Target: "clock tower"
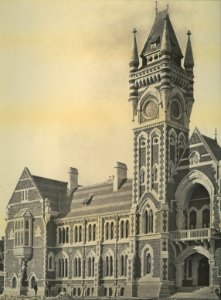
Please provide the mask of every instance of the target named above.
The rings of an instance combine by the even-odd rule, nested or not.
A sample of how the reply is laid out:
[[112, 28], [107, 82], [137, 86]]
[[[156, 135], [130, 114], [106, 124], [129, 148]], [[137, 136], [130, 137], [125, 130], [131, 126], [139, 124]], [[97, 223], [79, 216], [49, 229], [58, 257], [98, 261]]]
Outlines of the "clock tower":
[[[134, 128], [134, 152], [133, 209], [136, 216], [136, 233], [143, 240], [138, 242], [143, 247], [148, 244], [148, 249], [152, 249], [154, 271], [146, 280], [152, 281], [155, 276], [159, 281], [162, 288], [165, 282], [170, 282], [169, 230], [175, 230], [175, 222], [170, 222], [171, 208], [175, 192], [175, 185], [176, 167], [181, 157], [188, 140], [189, 124], [194, 99], [193, 92], [193, 70], [194, 64], [190, 36], [190, 31], [188, 35], [184, 62], [182, 66], [183, 56], [169, 17], [168, 9], [156, 13], [154, 24], [145, 43], [139, 59], [136, 37], [137, 30], [133, 29], [133, 44], [130, 65], [130, 74], [129, 81], [130, 89], [129, 100], [132, 105]], [[155, 253], [160, 253], [156, 257]]]

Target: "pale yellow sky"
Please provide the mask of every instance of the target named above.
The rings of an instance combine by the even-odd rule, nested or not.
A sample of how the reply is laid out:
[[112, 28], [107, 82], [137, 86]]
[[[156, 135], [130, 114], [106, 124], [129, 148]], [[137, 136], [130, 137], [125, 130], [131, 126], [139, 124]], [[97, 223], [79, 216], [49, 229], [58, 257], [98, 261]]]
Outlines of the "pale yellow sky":
[[[128, 67], [131, 45], [131, 31], [135, 26], [138, 31], [138, 43], [140, 52], [154, 20], [155, 1], [145, 0], [35, 0], [0, 0], [0, 136], [1, 150], [0, 197], [1, 201], [0, 220], [0, 234], [4, 233], [4, 224], [3, 220], [7, 204], [23, 168], [27, 166], [33, 174], [68, 181], [68, 167], [73, 166], [79, 169], [80, 184], [88, 184], [106, 180], [113, 172], [113, 168], [116, 161], [128, 163], [129, 175], [132, 176], [132, 135], [131, 108], [128, 102]], [[164, 9], [169, 2], [170, 17], [183, 52], [185, 52], [187, 30], [191, 30], [195, 64], [195, 101], [190, 128], [197, 126], [203, 133], [213, 136], [215, 127], [221, 137], [221, 88], [220, 84], [221, 80], [221, 1], [184, 1], [180, 0], [168, 1], [162, 0], [158, 2], [159, 9]]]

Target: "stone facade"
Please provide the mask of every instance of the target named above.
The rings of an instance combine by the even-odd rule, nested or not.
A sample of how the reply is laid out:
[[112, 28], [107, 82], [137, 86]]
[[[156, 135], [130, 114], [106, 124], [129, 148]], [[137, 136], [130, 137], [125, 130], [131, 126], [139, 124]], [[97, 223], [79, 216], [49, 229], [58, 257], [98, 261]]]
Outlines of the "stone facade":
[[134, 125], [134, 169], [133, 180], [127, 178], [127, 166], [119, 161], [115, 167], [115, 176], [108, 181], [96, 185], [81, 187], [78, 183], [78, 169], [70, 168], [70, 183], [53, 180], [32, 175], [28, 169], [24, 169], [7, 207], [7, 224], [5, 238], [5, 294], [17, 294], [33, 295], [36, 285], [40, 295], [47, 294], [56, 295], [63, 289], [74, 297], [101, 296], [117, 296], [145, 298], [165, 296], [182, 287], [207, 286], [214, 290], [221, 282], [221, 227], [220, 223], [221, 199], [220, 187], [221, 181], [221, 149], [215, 140], [203, 135], [196, 128], [189, 140], [189, 122], [194, 101], [193, 88], [194, 64], [189, 31], [184, 62], [182, 67], [182, 53], [168, 15], [168, 11], [157, 12], [153, 27], [141, 53], [141, 64], [139, 60], [135, 29], [134, 31], [132, 56], [130, 64], [130, 91], [129, 100], [132, 104]]

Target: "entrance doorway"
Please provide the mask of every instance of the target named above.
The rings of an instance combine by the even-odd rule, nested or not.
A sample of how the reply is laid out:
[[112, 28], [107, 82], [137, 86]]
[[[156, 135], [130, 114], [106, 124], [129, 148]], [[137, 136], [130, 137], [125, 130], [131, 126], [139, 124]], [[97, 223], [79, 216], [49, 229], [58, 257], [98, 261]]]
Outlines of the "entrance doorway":
[[182, 271], [182, 287], [186, 287], [209, 286], [209, 277], [210, 271], [209, 262], [208, 258], [203, 255], [199, 253], [193, 253], [184, 260], [184, 263]]
[[200, 259], [198, 269], [198, 285], [201, 286], [208, 286], [209, 284], [209, 267], [208, 258], [204, 257]]

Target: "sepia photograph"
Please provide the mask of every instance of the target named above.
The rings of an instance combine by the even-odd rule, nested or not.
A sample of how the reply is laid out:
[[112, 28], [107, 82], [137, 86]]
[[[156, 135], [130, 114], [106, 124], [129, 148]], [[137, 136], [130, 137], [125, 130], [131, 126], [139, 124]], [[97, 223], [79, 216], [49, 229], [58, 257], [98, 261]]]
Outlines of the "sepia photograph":
[[144, 300], [221, 300], [221, 0], [0, 0], [0, 165], [0, 300], [80, 299], [103, 300], [107, 299]]

